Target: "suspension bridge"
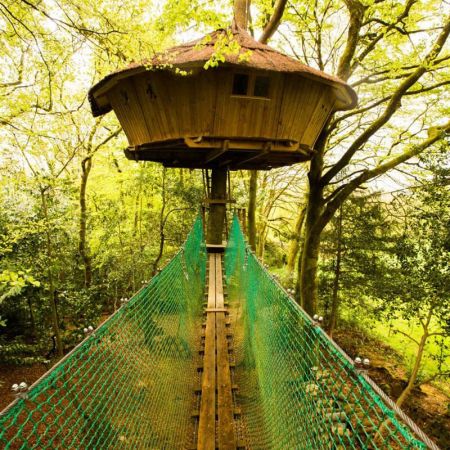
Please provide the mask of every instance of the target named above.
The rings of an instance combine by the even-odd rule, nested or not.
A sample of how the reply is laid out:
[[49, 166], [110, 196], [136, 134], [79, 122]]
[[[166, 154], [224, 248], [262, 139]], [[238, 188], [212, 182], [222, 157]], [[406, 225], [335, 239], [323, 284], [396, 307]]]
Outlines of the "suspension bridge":
[[224, 253], [215, 245], [210, 252], [205, 243], [202, 220], [199, 216], [183, 246], [162, 271], [28, 390], [20, 395], [0, 416], [0, 447], [6, 449], [212, 449], [422, 449], [436, 447], [379, 389], [297, 304], [263, 267], [247, 245], [237, 217], [233, 221]]

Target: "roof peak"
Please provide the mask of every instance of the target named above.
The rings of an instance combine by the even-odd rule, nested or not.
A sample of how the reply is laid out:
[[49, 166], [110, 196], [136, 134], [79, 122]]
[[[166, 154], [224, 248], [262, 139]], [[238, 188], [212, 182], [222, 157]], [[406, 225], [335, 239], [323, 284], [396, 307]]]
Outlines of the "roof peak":
[[220, 38], [220, 36], [226, 36], [230, 33], [235, 41], [242, 47], [249, 49], [254, 49], [269, 50], [280, 54], [284, 54], [265, 44], [259, 42], [245, 30], [234, 24], [226, 28], [219, 28], [205, 35], [200, 38], [177, 45], [166, 50], [166, 52], [170, 52], [175, 49], [180, 48], [185, 48], [204, 45], [209, 45], [207, 46], [215, 45]]

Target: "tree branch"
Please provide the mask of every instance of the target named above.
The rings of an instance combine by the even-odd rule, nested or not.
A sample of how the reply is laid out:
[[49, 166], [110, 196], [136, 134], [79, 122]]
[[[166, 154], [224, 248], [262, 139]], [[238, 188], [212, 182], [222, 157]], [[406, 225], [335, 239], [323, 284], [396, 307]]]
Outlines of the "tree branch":
[[366, 7], [362, 3], [357, 0], [344, 0], [350, 15], [350, 20], [345, 50], [340, 59], [337, 71], [337, 76], [345, 81], [348, 79], [351, 73], [351, 63], [356, 51], [357, 46], [359, 39], [359, 33], [362, 26]]
[[374, 50], [379, 41], [383, 39], [389, 32], [396, 28], [397, 24], [402, 22], [406, 18], [407, 18], [409, 14], [412, 7], [419, 0], [408, 0], [403, 11], [397, 18], [395, 22], [389, 25], [384, 32], [378, 34], [369, 44], [361, 54], [357, 57], [352, 65], [351, 70], [353, 72], [369, 53]]
[[337, 188], [341, 191], [335, 196], [333, 196], [333, 200], [329, 201], [322, 214], [318, 222], [319, 229], [323, 229], [346, 198], [356, 189], [364, 183], [385, 173], [402, 163], [416, 156], [437, 142], [443, 139], [450, 131], [450, 121], [443, 126], [428, 129], [432, 131], [431, 136], [420, 144], [414, 146], [410, 149], [382, 164], [370, 170], [366, 170], [343, 187]]
[[394, 333], [397, 333], [402, 335], [409, 339], [419, 346], [420, 345], [419, 341], [418, 341], [414, 338], [408, 334], [400, 330], [395, 330]]
[[386, 108], [379, 118], [372, 123], [360, 136], [359, 135], [341, 158], [321, 179], [322, 186], [326, 185], [348, 164], [355, 153], [383, 126], [388, 122], [400, 106], [401, 99], [405, 94], [421, 77], [425, 73], [441, 51], [450, 33], [450, 18], [447, 18], [447, 21], [441, 33], [430, 51], [426, 56], [422, 64], [409, 76], [404, 80], [393, 94]]
[[272, 37], [279, 25], [285, 9], [288, 0], [278, 0], [273, 13], [269, 21], [264, 29], [263, 33], [259, 39], [259, 42], [266, 44], [271, 37]]

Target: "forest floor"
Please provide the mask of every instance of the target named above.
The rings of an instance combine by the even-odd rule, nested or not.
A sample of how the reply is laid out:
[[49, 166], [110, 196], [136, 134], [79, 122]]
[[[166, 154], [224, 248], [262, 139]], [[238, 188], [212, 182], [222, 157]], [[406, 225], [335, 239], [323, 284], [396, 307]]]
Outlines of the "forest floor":
[[[401, 356], [389, 346], [377, 339], [355, 329], [342, 329], [334, 333], [333, 338], [352, 359], [358, 356], [371, 359], [369, 375], [383, 390], [388, 396], [394, 400], [400, 395], [407, 383], [407, 374]], [[424, 384], [414, 389], [411, 395], [405, 402], [402, 407], [406, 414], [431, 438], [443, 449], [450, 449], [450, 398], [441, 390], [431, 384]]]
[[[359, 356], [370, 359], [371, 365], [369, 372], [370, 377], [393, 399], [397, 398], [406, 384], [407, 378], [401, 356], [390, 347], [360, 331], [353, 329], [338, 330], [333, 336], [336, 341], [352, 358]], [[420, 388], [416, 388], [403, 406], [404, 411], [443, 449], [449, 449], [450, 435], [450, 398], [439, 389], [430, 384], [424, 384]], [[29, 386], [47, 371], [48, 367], [41, 363], [28, 366], [20, 366], [0, 364], [0, 411], [15, 399], [11, 392], [11, 385], [25, 381]]]
[[44, 374], [50, 366], [42, 363], [38, 363], [30, 365], [20, 365], [0, 364], [0, 411], [2, 410], [15, 399], [14, 395], [11, 390], [11, 386], [16, 383], [26, 382], [28, 386], [29, 386]]

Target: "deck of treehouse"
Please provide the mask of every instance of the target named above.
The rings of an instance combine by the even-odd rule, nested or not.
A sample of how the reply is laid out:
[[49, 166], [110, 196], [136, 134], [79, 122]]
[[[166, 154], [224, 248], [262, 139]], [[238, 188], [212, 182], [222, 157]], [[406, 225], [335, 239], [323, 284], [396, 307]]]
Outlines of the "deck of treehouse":
[[0, 447], [7, 449], [56, 448], [223, 449], [415, 449], [436, 447], [377, 387], [326, 335], [289, 296], [262, 266], [247, 246], [236, 217], [233, 222], [224, 255], [216, 245], [210, 253], [204, 241], [202, 221], [199, 217], [184, 245], [170, 263], [140, 291], [0, 415]]

